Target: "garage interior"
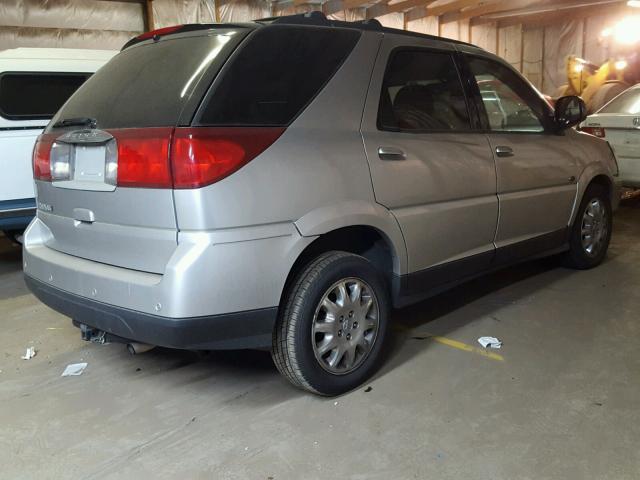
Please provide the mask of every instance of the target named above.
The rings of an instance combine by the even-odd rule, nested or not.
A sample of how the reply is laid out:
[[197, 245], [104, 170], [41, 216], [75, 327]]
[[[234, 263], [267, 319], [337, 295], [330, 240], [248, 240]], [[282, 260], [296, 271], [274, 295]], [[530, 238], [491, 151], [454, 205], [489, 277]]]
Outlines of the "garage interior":
[[[191, 352], [159, 348], [132, 357], [120, 343], [100, 345], [84, 342], [70, 320], [40, 303], [23, 284], [21, 246], [0, 234], [0, 478], [58, 478], [313, 479], [318, 478], [405, 479], [637, 479], [640, 471], [640, 323], [640, 193], [628, 189], [615, 216], [613, 235], [605, 263], [594, 270], [578, 271], [562, 268], [555, 257], [521, 264], [471, 281], [419, 304], [394, 311], [388, 358], [379, 372], [358, 390], [335, 398], [313, 396], [293, 388], [280, 377], [267, 351]], [[169, 0], [123, 1], [93, 0], [12, 0], [0, 2], [0, 50], [24, 47], [118, 49], [133, 37], [150, 30], [178, 24], [244, 21], [318, 10], [333, 19], [350, 21], [376, 19], [385, 26], [445, 37], [475, 44], [507, 60], [541, 92], [553, 99], [567, 88], [569, 69], [588, 63], [599, 66], [611, 59], [629, 58], [629, 45], [616, 42], [610, 29], [623, 20], [640, 16], [640, 2], [613, 0], [328, 0], [323, 2], [242, 0], [224, 1]], [[481, 349], [476, 339], [489, 334], [504, 342], [500, 350]], [[81, 376], [60, 377], [65, 365], [87, 361], [88, 366]], [[26, 361], [20, 357], [32, 346], [38, 354]], [[578, 59], [567, 66], [569, 55]]]

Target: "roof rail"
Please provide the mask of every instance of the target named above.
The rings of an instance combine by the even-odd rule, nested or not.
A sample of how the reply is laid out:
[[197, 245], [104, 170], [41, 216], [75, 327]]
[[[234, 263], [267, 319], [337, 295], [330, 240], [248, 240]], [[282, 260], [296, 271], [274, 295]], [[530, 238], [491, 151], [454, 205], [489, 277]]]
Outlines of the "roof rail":
[[258, 23], [278, 24], [299, 25], [304, 25], [327, 26], [333, 27], [354, 28], [365, 30], [383, 31], [383, 28], [379, 21], [374, 19], [360, 21], [350, 22], [329, 19], [320, 11], [312, 11], [307, 13], [299, 14], [277, 17], [273, 17], [256, 20], [254, 21]]

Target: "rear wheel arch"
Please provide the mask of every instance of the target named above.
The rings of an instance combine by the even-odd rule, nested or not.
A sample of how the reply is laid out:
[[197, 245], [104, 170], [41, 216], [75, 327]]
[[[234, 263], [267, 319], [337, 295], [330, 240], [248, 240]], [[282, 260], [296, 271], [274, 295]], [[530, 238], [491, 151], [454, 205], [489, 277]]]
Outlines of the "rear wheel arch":
[[307, 265], [319, 256], [327, 252], [336, 251], [341, 251], [359, 255], [371, 262], [377, 269], [381, 271], [391, 286], [391, 277], [395, 274], [400, 275], [400, 261], [397, 251], [389, 237], [379, 229], [370, 225], [353, 225], [334, 229], [320, 235], [311, 243], [304, 248], [293, 264], [286, 279], [281, 296], [281, 302], [298, 273]]

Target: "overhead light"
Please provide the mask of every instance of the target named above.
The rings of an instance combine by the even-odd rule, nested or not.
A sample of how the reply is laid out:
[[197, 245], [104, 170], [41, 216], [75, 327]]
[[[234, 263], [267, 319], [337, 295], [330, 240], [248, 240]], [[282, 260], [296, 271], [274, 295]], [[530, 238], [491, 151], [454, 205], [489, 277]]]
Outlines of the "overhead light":
[[627, 4], [629, 7], [633, 7], [640, 8], [640, 0], [629, 0], [627, 3]]
[[628, 62], [625, 60], [618, 60], [620, 61], [616, 61], [614, 65], [617, 70], [623, 70], [628, 66]]
[[640, 16], [631, 16], [623, 19], [615, 26], [614, 33], [616, 41], [620, 43], [629, 45], [640, 41]]
[[[634, 16], [628, 16], [616, 24], [612, 27], [605, 28], [601, 33], [601, 37], [604, 38], [612, 37], [618, 44], [631, 45], [640, 41], [640, 16], [636, 15]], [[640, 8], [640, 0], [631, 0], [637, 3]]]

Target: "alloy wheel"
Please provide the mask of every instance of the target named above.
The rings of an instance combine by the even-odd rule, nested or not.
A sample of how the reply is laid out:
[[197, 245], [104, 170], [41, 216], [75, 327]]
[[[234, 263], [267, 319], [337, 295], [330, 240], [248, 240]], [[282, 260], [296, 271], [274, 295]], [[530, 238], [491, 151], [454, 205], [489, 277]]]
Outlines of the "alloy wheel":
[[581, 230], [581, 237], [582, 247], [588, 256], [595, 257], [599, 254], [604, 244], [608, 234], [608, 223], [607, 212], [601, 199], [597, 198], [592, 198], [586, 206], [583, 216]]
[[352, 372], [362, 364], [370, 352], [376, 340], [379, 326], [379, 310], [378, 301], [372, 288], [363, 280], [356, 278], [346, 278], [335, 283], [324, 293], [316, 309], [312, 325], [312, 344], [315, 357], [324, 370], [337, 375], [342, 375]]

